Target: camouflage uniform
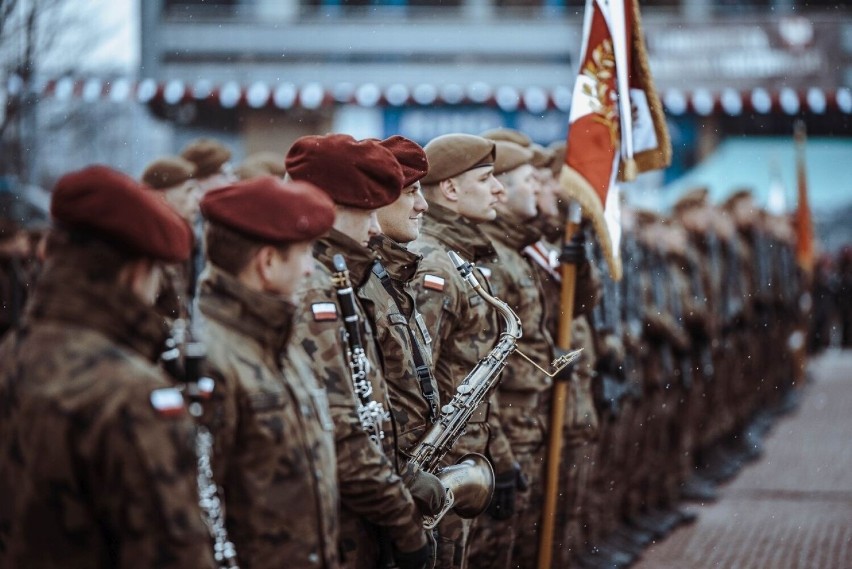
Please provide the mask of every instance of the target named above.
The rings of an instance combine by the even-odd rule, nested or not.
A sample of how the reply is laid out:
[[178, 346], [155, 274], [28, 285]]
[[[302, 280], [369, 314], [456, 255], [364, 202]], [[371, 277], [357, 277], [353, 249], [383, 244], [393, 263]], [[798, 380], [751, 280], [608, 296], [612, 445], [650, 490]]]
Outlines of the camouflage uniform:
[[180, 265], [170, 265], [164, 268], [164, 274], [163, 283], [155, 305], [156, 310], [169, 321], [179, 319], [188, 320], [194, 292], [191, 288], [189, 276], [190, 268], [187, 262]]
[[[108, 567], [161, 568], [214, 567], [211, 541], [199, 508], [192, 426], [180, 396], [155, 364], [166, 336], [161, 318], [129, 291], [100, 283], [84, 281], [69, 258], [59, 265], [54, 259], [43, 274], [19, 331], [9, 336], [0, 348], [0, 458], [0, 567]], [[162, 396], [174, 402], [169, 408], [153, 406]]]
[[[494, 257], [493, 247], [477, 226], [444, 207], [431, 202], [420, 237], [409, 249], [423, 256], [414, 280], [417, 305], [423, 316], [432, 339], [432, 353], [441, 401], [451, 401], [457, 387], [482, 358], [492, 349], [498, 334], [494, 311], [480, 296], [463, 282], [446, 253], [453, 249], [469, 262], [478, 262]], [[491, 461], [496, 474], [512, 470], [516, 464], [508, 441], [500, 426], [500, 420], [493, 397], [474, 414], [446, 461], [451, 464], [469, 452], [484, 453]], [[438, 566], [444, 568], [463, 566], [466, 562], [465, 550], [471, 523], [450, 512], [439, 526]], [[477, 271], [477, 279], [487, 288], [487, 281], [481, 271]]]
[[[471, 542], [471, 567], [509, 567], [516, 538], [537, 541], [536, 523], [538, 515], [531, 515], [532, 525], [526, 523], [530, 492], [529, 486], [539, 486], [542, 480], [542, 451], [545, 439], [545, 426], [538, 411], [539, 395], [550, 388], [553, 380], [517, 354], [506, 363], [498, 390], [502, 428], [511, 444], [512, 451], [528, 484], [516, 495], [514, 515], [507, 520], [498, 520], [485, 516], [478, 520]], [[534, 228], [509, 215], [501, 215], [497, 220], [481, 225], [483, 231], [490, 239], [497, 255], [480, 263], [480, 267], [487, 275], [494, 295], [508, 304], [520, 319], [524, 333], [516, 347], [547, 370], [553, 359], [554, 351], [553, 340], [546, 326], [546, 312], [537, 269], [523, 252], [524, 248], [537, 242], [541, 234]]]
[[[437, 383], [431, 373], [431, 340], [422, 317], [415, 307], [409, 284], [417, 269], [421, 257], [409, 251], [404, 247], [383, 235], [371, 240], [371, 246], [386, 274], [384, 283], [375, 269], [371, 271], [369, 277], [358, 292], [371, 322], [375, 323], [376, 337], [381, 353], [384, 376], [389, 389], [389, 400], [398, 438], [397, 449], [402, 454], [397, 458], [401, 467], [407, 459], [405, 455], [422, 437], [431, 423], [430, 414], [439, 412], [440, 406]], [[412, 342], [416, 342], [416, 346], [426, 368], [422, 373], [422, 381], [418, 376]], [[393, 297], [386, 287], [392, 287]]]
[[209, 373], [216, 383], [216, 400], [208, 422], [216, 440], [213, 457], [215, 479], [224, 490], [229, 538], [234, 542], [241, 568], [279, 567], [284, 559], [288, 567], [310, 567], [337, 568], [338, 501], [333, 429], [325, 393], [318, 385], [298, 347], [288, 345], [295, 307], [273, 296], [251, 290], [223, 271], [210, 267], [200, 286], [199, 308], [206, 321]]
[[[345, 255], [353, 286], [357, 292], [368, 276], [375, 257], [373, 253], [338, 231], [333, 229], [328, 236], [317, 241], [315, 247], [316, 269], [304, 286], [303, 309], [298, 313], [292, 341], [306, 352], [314, 375], [324, 383], [334, 424], [335, 442], [338, 460], [337, 467], [341, 504], [341, 560], [344, 566], [362, 568], [374, 566], [378, 555], [376, 535], [364, 522], [368, 522], [380, 527], [400, 551], [416, 551], [427, 543], [419, 513], [411, 496], [387, 456], [395, 457], [396, 443], [392, 426], [387, 420], [383, 426], [385, 436], [382, 449], [369, 439], [358, 417], [356, 397], [345, 344], [342, 335], [342, 321], [338, 313], [336, 292], [331, 281], [333, 253]], [[367, 358], [372, 364], [369, 378], [373, 388], [372, 399], [389, 409], [388, 392], [381, 370], [372, 325], [368, 321], [361, 331]], [[319, 311], [330, 304], [334, 304], [333, 313]]]

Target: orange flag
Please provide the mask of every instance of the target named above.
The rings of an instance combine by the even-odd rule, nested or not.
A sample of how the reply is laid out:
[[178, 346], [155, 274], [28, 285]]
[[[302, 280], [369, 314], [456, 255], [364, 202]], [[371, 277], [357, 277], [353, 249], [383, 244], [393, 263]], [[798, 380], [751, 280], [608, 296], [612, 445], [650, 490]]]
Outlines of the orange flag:
[[617, 180], [632, 180], [640, 172], [668, 166], [671, 156], [671, 146], [661, 105], [650, 72], [637, 1], [633, 0], [587, 0], [584, 16], [583, 40], [579, 72], [573, 91], [565, 162], [560, 181], [567, 194], [581, 205], [586, 216], [591, 219], [614, 279], [620, 279], [621, 265], [618, 253], [620, 234], [619, 206]]
[[796, 149], [797, 179], [798, 191], [798, 202], [795, 214], [795, 225], [797, 241], [796, 249], [798, 265], [808, 274], [812, 273], [814, 264], [814, 237], [812, 217], [809, 205], [805, 155], [806, 131], [804, 122], [800, 120], [795, 123], [794, 134]]

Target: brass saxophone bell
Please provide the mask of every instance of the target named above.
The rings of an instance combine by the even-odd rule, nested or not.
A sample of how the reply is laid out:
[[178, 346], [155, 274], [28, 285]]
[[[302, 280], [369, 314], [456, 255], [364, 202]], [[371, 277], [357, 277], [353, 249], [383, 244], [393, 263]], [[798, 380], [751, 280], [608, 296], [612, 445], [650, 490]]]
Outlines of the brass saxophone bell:
[[448, 490], [453, 492], [453, 509], [461, 517], [467, 519], [475, 517], [484, 512], [490, 503], [494, 491], [495, 481], [493, 469], [490, 463], [483, 455], [476, 453], [470, 453], [465, 455], [455, 464], [442, 469], [437, 476]]

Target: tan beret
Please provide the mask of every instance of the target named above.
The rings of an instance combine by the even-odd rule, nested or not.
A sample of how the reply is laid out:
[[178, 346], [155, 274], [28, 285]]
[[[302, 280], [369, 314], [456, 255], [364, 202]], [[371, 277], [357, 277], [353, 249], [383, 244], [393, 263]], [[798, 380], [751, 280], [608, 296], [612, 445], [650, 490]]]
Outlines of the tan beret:
[[653, 224], [659, 222], [663, 220], [662, 216], [655, 212], [654, 211], [642, 208], [637, 208], [634, 212], [635, 220], [638, 225], [648, 225]]
[[499, 140], [495, 142], [496, 146], [496, 156], [494, 164], [494, 174], [497, 175], [509, 172], [525, 164], [530, 164], [533, 158], [533, 152], [529, 149], [521, 146], [513, 142]]
[[730, 211], [741, 201], [754, 199], [751, 189], [747, 188], [739, 188], [729, 195], [721, 205], [722, 209]]
[[269, 175], [281, 178], [286, 174], [283, 154], [279, 154], [271, 151], [261, 151], [250, 155], [239, 165], [235, 169], [234, 171], [238, 178], [242, 180]]
[[172, 156], [158, 159], [148, 165], [142, 175], [142, 182], [149, 187], [155, 189], [167, 189], [180, 185], [193, 177], [197, 167], [191, 162], [180, 157], [170, 157]]
[[536, 168], [546, 168], [550, 167], [553, 157], [553, 153], [539, 144], [534, 143], [528, 148], [533, 152], [532, 165]]
[[214, 139], [201, 138], [193, 141], [182, 150], [181, 155], [183, 158], [195, 164], [197, 168], [195, 176], [201, 179], [206, 178], [215, 174], [221, 170], [222, 166], [230, 160], [231, 156], [231, 151], [220, 142]]
[[529, 147], [532, 143], [531, 139], [525, 134], [517, 130], [506, 128], [498, 128], [494, 129], [488, 130], [479, 135], [485, 138], [496, 141], [506, 141], [513, 142], [523, 147]]
[[553, 172], [554, 176], [558, 178], [562, 169], [563, 164], [565, 163], [566, 147], [566, 141], [557, 141], [550, 144], [547, 148], [552, 154], [552, 161], [550, 165], [551, 171]]
[[481, 137], [468, 134], [455, 133], [443, 135], [435, 138], [424, 147], [429, 165], [429, 173], [420, 181], [425, 185], [437, 183], [463, 173], [474, 168], [493, 164], [495, 159], [495, 142]]
[[705, 187], [698, 187], [689, 190], [680, 196], [673, 206], [673, 212], [675, 215], [679, 215], [690, 209], [703, 206], [708, 203], [708, 189]]

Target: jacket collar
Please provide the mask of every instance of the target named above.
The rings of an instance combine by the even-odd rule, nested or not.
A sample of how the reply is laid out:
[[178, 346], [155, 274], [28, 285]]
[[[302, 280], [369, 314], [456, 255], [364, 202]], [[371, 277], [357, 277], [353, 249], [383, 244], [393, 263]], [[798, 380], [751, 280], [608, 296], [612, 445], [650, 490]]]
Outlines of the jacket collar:
[[430, 202], [429, 209], [424, 218], [423, 233], [431, 236], [446, 244], [450, 248], [456, 251], [467, 261], [476, 262], [493, 257], [495, 253], [490, 241], [479, 227], [471, 221], [440, 205]]
[[156, 361], [163, 351], [168, 332], [164, 319], [152, 307], [147, 305], [133, 293], [125, 288], [110, 283], [94, 282], [85, 278], [73, 267], [48, 262], [37, 284], [27, 311], [24, 325], [46, 321], [55, 321], [88, 328], [98, 332], [118, 343], [137, 352], [152, 362]]
[[333, 272], [333, 255], [337, 253], [342, 254], [345, 258], [351, 281], [356, 288], [360, 287], [368, 277], [373, 263], [376, 259], [376, 254], [370, 249], [361, 245], [353, 239], [333, 228], [327, 235], [315, 242], [314, 249], [314, 256], [317, 261]]
[[482, 225], [482, 229], [485, 234], [491, 238], [505, 244], [513, 250], [520, 251], [525, 247], [538, 241], [542, 235], [540, 231], [532, 222], [520, 220], [518, 217], [510, 214], [502, 214], [495, 220]]
[[402, 245], [390, 238], [384, 235], [380, 235], [370, 240], [370, 247], [376, 254], [390, 276], [396, 280], [403, 282], [409, 282], [414, 276], [416, 272], [420, 261], [423, 258], [419, 255], [410, 251]]
[[295, 306], [288, 302], [272, 295], [250, 289], [244, 285], [236, 278], [213, 266], [208, 265], [200, 283], [199, 308], [206, 317], [255, 340], [266, 350], [276, 354], [282, 352], [289, 339], [292, 331]]

